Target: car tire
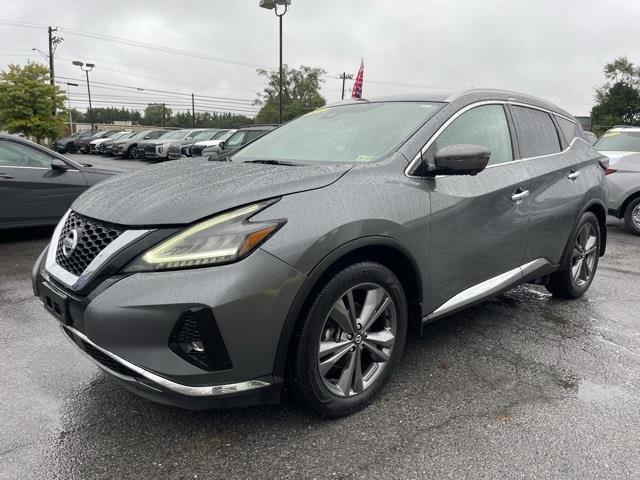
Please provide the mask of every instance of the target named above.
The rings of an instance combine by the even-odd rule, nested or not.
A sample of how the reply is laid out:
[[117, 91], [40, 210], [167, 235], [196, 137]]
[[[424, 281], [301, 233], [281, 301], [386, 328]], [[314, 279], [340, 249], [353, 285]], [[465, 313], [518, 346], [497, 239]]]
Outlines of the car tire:
[[137, 146], [133, 145], [123, 152], [122, 158], [126, 159], [133, 158], [133, 154], [134, 148]]
[[321, 416], [334, 418], [349, 415], [365, 407], [386, 383], [400, 360], [406, 337], [408, 319], [406, 299], [402, 286], [397, 277], [385, 266], [372, 262], [359, 262], [342, 269], [333, 275], [308, 302], [306, 312], [293, 337], [291, 354], [289, 358], [288, 381], [295, 398]]
[[600, 225], [595, 214], [591, 212], [584, 212], [568, 244], [564, 255], [561, 269], [551, 275], [545, 288], [557, 298], [574, 299], [581, 297], [589, 288], [596, 273], [600, 254], [601, 236]]
[[628, 230], [637, 235], [640, 235], [640, 196], [631, 201], [627, 206], [625, 210], [624, 218], [625, 224]]

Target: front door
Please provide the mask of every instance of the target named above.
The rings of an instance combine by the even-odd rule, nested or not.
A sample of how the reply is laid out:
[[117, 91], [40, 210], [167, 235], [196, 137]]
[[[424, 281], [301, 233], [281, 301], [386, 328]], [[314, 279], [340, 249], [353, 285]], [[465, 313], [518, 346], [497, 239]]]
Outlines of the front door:
[[62, 170], [53, 170], [50, 165], [54, 157], [42, 151], [19, 142], [8, 140], [0, 140], [0, 223], [6, 227], [13, 226], [50, 224], [57, 222], [79, 194], [87, 188], [84, 176], [76, 169]]
[[520, 273], [529, 229], [529, 211], [526, 187], [528, 175], [522, 162], [514, 161], [514, 146], [504, 104], [498, 103], [477, 106], [464, 110], [439, 134], [427, 151], [427, 156], [433, 156], [440, 148], [455, 144], [474, 144], [489, 147], [491, 154], [488, 167], [476, 176], [465, 176], [444, 175], [429, 179], [431, 203], [430, 238], [430, 294], [427, 308], [437, 316], [454, 310], [522, 278]]

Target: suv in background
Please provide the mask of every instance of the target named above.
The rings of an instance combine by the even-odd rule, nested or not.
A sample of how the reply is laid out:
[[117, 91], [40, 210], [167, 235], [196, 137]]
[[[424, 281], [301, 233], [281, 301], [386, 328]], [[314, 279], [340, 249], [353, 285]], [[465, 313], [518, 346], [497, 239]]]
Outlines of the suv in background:
[[167, 132], [156, 140], [149, 140], [139, 145], [139, 149], [143, 146], [144, 154], [144, 158], [155, 160], [164, 160], [168, 159], [169, 147], [174, 144], [180, 145], [184, 142], [194, 137], [204, 129], [181, 129]]
[[111, 152], [113, 155], [120, 156], [124, 158], [138, 157], [138, 144], [141, 142], [152, 139], [157, 139], [168, 131], [165, 129], [149, 129], [135, 134], [135, 135], [117, 140], [113, 142]]
[[224, 158], [245, 145], [261, 137], [277, 127], [274, 125], [266, 125], [256, 125], [240, 128], [226, 140], [219, 142], [219, 144], [205, 148], [202, 152], [202, 156], [210, 160], [219, 160]]
[[121, 130], [105, 130], [101, 131], [95, 131], [92, 135], [83, 137], [78, 137], [75, 141], [75, 145], [76, 151], [85, 154], [90, 153], [90, 143], [94, 140], [108, 137], [108, 136], [119, 132]]
[[[367, 406], [399, 365], [408, 332], [527, 282], [545, 285], [556, 298], [580, 298], [589, 289], [606, 246], [606, 185], [602, 155], [590, 147], [574, 117], [547, 101], [509, 91], [475, 90], [460, 93], [440, 91], [390, 99], [345, 101], [294, 119], [234, 152], [227, 162], [187, 161], [162, 163], [97, 184], [76, 200], [54, 231], [50, 245], [41, 253], [32, 271], [34, 292], [62, 327], [63, 334], [119, 384], [146, 398], [178, 406], [200, 408], [278, 402], [285, 380], [295, 398], [323, 416], [345, 416]], [[572, 309], [557, 301], [548, 308]]]
[[62, 154], [67, 153], [75, 153], [75, 140], [82, 135], [87, 133], [87, 131], [78, 131], [67, 137], [55, 140], [50, 147], [55, 151]]
[[193, 146], [190, 149], [190, 156], [195, 157], [200, 157], [205, 149], [209, 147], [213, 147], [218, 145], [222, 142], [225, 141], [234, 134], [238, 130], [234, 129], [230, 129], [228, 130], [223, 130], [217, 133], [212, 139], [195, 142]]
[[213, 139], [217, 135], [224, 130], [214, 128], [202, 130], [182, 141], [172, 143], [169, 145], [167, 157], [171, 160], [177, 160], [184, 156], [191, 157], [191, 147], [196, 143], [202, 141], [207, 141]]
[[607, 170], [607, 180], [609, 196], [608, 201], [609, 214], [617, 218], [624, 219], [626, 227], [636, 235], [640, 235], [640, 127], [624, 126], [616, 126], [603, 134], [593, 147], [609, 158], [609, 166]]

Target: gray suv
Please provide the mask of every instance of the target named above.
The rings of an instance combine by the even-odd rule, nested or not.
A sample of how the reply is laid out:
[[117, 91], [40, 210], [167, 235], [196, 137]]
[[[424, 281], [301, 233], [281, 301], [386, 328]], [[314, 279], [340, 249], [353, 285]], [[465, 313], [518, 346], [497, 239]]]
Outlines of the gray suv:
[[609, 196], [608, 201], [609, 214], [618, 218], [624, 219], [627, 228], [636, 235], [640, 235], [640, 127], [624, 126], [618, 126], [607, 131], [593, 147], [610, 159], [609, 167], [606, 172]]
[[455, 94], [432, 93], [414, 97], [349, 101], [311, 112], [274, 130], [236, 151], [225, 163], [191, 159], [161, 164], [102, 182], [79, 197], [55, 229], [51, 243], [33, 266], [34, 292], [61, 325], [64, 335], [118, 383], [148, 399], [190, 408], [278, 402], [284, 384], [302, 402], [325, 417], [347, 415], [365, 406], [384, 385], [400, 361], [407, 333], [526, 282], [544, 284], [556, 297], [572, 299], [584, 294], [592, 282], [606, 242], [606, 189], [602, 156], [584, 140], [582, 130], [571, 115], [548, 102], [512, 92], [476, 90]]

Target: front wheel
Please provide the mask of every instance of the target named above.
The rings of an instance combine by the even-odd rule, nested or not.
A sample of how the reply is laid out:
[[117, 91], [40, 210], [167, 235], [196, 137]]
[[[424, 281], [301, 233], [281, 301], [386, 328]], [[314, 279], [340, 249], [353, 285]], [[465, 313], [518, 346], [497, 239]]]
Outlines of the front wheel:
[[591, 212], [587, 212], [582, 215], [564, 258], [562, 269], [550, 276], [547, 288], [555, 297], [573, 299], [581, 297], [589, 288], [595, 275], [599, 261], [601, 238], [600, 225], [596, 216]]
[[405, 343], [407, 328], [407, 307], [404, 291], [397, 277], [383, 265], [372, 262], [362, 262], [344, 268], [327, 281], [315, 298], [311, 299], [311, 305], [293, 340], [293, 349], [289, 364], [289, 378], [294, 395], [307, 406], [323, 416], [336, 417], [348, 415], [362, 409], [385, 384], [399, 361]]
[[624, 219], [627, 229], [636, 235], [640, 235], [640, 196], [630, 202], [625, 211]]

